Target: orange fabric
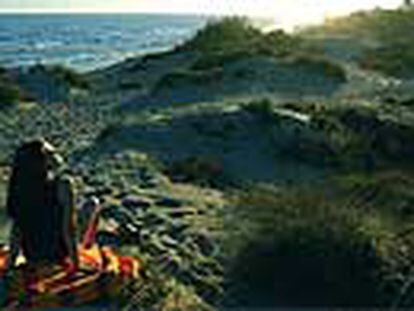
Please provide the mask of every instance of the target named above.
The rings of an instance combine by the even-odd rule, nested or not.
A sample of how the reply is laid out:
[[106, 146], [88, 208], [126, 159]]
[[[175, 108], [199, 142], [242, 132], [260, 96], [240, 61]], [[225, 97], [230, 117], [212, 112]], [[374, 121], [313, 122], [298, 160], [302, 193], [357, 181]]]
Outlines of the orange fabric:
[[[98, 245], [94, 244], [89, 248], [85, 248], [82, 246], [78, 246], [78, 255], [81, 266], [101, 271], [105, 270], [110, 271], [131, 277], [136, 277], [140, 267], [138, 259], [130, 257], [117, 255], [112, 249], [108, 247], [99, 248]], [[8, 253], [4, 250], [0, 250], [0, 275], [3, 275], [5, 272]]]
[[90, 247], [86, 248], [82, 246], [78, 247], [78, 251], [79, 261], [80, 263], [85, 265], [96, 269], [99, 270], [103, 268], [103, 259], [101, 255], [101, 252], [98, 246], [98, 245], [95, 244]]
[[8, 252], [2, 249], [1, 251], [0, 249], [0, 275], [3, 275], [5, 271], [7, 262], [8, 254]]
[[[102, 295], [117, 292], [122, 286], [125, 279], [138, 278], [141, 266], [138, 259], [130, 257], [117, 255], [110, 247], [99, 248], [95, 243], [90, 248], [78, 247], [79, 261], [81, 265], [81, 270], [70, 272], [60, 265], [36, 267], [34, 268], [23, 265], [16, 269], [14, 275], [12, 285], [8, 294], [8, 299], [9, 303], [13, 303], [17, 301], [24, 301], [24, 305], [29, 304], [36, 307], [54, 307], [65, 306], [65, 300], [69, 294], [71, 300], [75, 302], [83, 303], [91, 301], [98, 298]], [[6, 251], [0, 249], [0, 274], [5, 273], [5, 266], [7, 255]]]

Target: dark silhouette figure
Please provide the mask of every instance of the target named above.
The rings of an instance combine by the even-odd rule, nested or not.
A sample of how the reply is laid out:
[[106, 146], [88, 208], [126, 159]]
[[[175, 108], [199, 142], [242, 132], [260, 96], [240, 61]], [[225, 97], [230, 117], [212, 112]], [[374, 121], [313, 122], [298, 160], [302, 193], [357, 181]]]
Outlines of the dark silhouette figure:
[[51, 145], [42, 140], [36, 140], [25, 144], [18, 148], [15, 155], [9, 187], [7, 203], [7, 213], [13, 221], [13, 227], [11, 235], [11, 253], [9, 265], [13, 265], [20, 247], [28, 264], [51, 263], [63, 263], [68, 257], [76, 267], [78, 262], [76, 251], [73, 192], [70, 179], [59, 176], [57, 172], [58, 156]]

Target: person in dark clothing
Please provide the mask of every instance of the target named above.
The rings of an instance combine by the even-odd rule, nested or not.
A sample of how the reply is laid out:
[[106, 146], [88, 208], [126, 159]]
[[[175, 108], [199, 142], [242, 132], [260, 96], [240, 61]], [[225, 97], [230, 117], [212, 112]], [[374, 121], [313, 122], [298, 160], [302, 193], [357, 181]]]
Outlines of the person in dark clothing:
[[71, 180], [63, 177], [56, 173], [59, 157], [52, 146], [42, 139], [26, 143], [17, 149], [14, 159], [8, 192], [6, 212], [13, 222], [10, 241], [11, 245], [9, 260], [9, 267], [13, 266], [20, 248], [27, 262], [36, 265], [42, 263], [51, 264], [62, 263], [69, 258], [72, 264], [77, 268], [78, 260], [76, 250], [74, 208], [73, 194]]

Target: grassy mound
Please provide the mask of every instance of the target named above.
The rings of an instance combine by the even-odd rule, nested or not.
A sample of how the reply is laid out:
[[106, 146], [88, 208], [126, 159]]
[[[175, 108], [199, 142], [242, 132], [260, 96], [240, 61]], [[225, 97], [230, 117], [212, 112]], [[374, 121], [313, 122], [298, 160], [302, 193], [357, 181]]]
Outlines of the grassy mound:
[[[212, 21], [196, 33], [194, 37], [170, 51], [128, 60], [120, 64], [92, 75], [98, 85], [98, 89], [106, 95], [121, 94], [127, 103], [126, 107], [135, 109], [145, 107], [184, 103], [216, 102], [231, 97], [254, 96], [265, 96], [271, 92], [285, 98], [313, 96], [328, 96], [338, 91], [347, 81], [347, 72], [341, 64], [326, 57], [321, 49], [316, 49], [300, 36], [289, 34], [281, 30], [266, 33], [254, 27], [249, 20], [237, 17], [230, 17]], [[128, 92], [130, 97], [125, 96]]]
[[223, 96], [248, 95], [253, 95], [276, 92], [288, 96], [301, 93], [320, 94], [330, 93], [335, 90], [343, 83], [347, 81], [346, 73], [342, 66], [330, 60], [320, 53], [308, 47], [300, 37], [285, 33], [281, 30], [268, 33], [264, 33], [254, 27], [245, 19], [233, 17], [211, 22], [191, 39], [176, 49], [174, 53], [188, 53], [192, 55], [189, 62], [162, 75], [152, 89], [151, 95], [163, 94], [167, 98], [177, 97], [174, 101], [199, 101], [216, 100]]
[[219, 20], [210, 22], [191, 39], [178, 48], [178, 50], [196, 51], [205, 54], [224, 54], [245, 51], [245, 53], [262, 54], [280, 56], [287, 55], [302, 47], [302, 42], [298, 37], [289, 35], [282, 30], [278, 30], [268, 33], [264, 33], [259, 29], [254, 27], [248, 19], [237, 17], [228, 17]]
[[248, 44], [253, 40], [260, 36], [260, 31], [254, 28], [246, 18], [232, 17], [230, 18], [226, 18], [217, 22], [217, 21], [210, 22], [207, 26], [199, 31], [192, 40], [185, 43], [181, 47], [181, 49], [188, 50], [197, 50], [205, 53], [229, 50]]
[[289, 35], [282, 30], [278, 30], [268, 33], [264, 33], [253, 26], [248, 19], [235, 17], [231, 17], [211, 22], [204, 28], [199, 31], [194, 37], [178, 48], [178, 51], [190, 51], [200, 53], [198, 60], [192, 66], [192, 70], [205, 70], [215, 68], [220, 68], [226, 65], [242, 60], [260, 56], [281, 58], [293, 56], [300, 56], [304, 61], [307, 56], [322, 56], [317, 54], [316, 50], [311, 50], [299, 36]]

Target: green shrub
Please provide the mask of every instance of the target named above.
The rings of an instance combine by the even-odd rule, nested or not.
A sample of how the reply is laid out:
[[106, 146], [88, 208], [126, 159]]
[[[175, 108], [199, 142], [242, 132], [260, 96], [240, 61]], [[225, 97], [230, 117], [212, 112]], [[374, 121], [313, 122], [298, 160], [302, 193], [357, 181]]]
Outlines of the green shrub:
[[90, 81], [83, 75], [75, 71], [65, 67], [58, 65], [52, 65], [48, 66], [42, 65], [37, 65], [32, 67], [31, 66], [29, 73], [34, 75], [39, 74], [48, 76], [58, 81], [58, 82], [66, 84], [71, 87], [83, 89], [87, 89], [91, 87]]
[[361, 66], [366, 69], [373, 70], [377, 70], [391, 76], [398, 77], [396, 78], [410, 79], [414, 77], [414, 45], [410, 42], [400, 42], [378, 49], [368, 50], [361, 61]]
[[12, 106], [18, 103], [19, 100], [21, 95], [20, 89], [16, 85], [5, 82], [0, 81], [0, 109]]
[[284, 190], [280, 191], [265, 189], [247, 191], [235, 199], [225, 221], [226, 235], [223, 249], [227, 251], [227, 296], [224, 303], [228, 307], [335, 307], [365, 307], [388, 306], [396, 299], [404, 278], [408, 277], [404, 272], [409, 268], [411, 252], [403, 242], [397, 239], [386, 219], [380, 213], [363, 211], [350, 206], [348, 201], [322, 195], [320, 190], [313, 189]]
[[297, 54], [287, 59], [287, 62], [295, 66], [301, 66], [311, 71], [325, 74], [328, 78], [333, 79], [341, 83], [347, 82], [346, 72], [342, 66], [322, 56], [315, 55]]
[[184, 70], [171, 72], [163, 76], [157, 83], [154, 88], [154, 90], [159, 90], [165, 88], [171, 88], [183, 86], [200, 85], [204, 85], [220, 80], [222, 72], [219, 68], [214, 70], [206, 71], [189, 70], [187, 71]]
[[207, 24], [207, 26], [200, 30], [193, 39], [184, 44], [181, 49], [198, 51], [206, 53], [207, 52], [214, 52], [232, 50], [236, 49], [242, 46], [246, 46], [250, 41], [255, 39], [261, 35], [260, 31], [254, 28], [246, 18], [236, 17], [229, 17], [218, 21], [213, 21]]
[[119, 87], [124, 90], [138, 90], [143, 88], [143, 83], [140, 81], [135, 80], [131, 79], [124, 79], [119, 82]]
[[191, 157], [186, 159], [172, 163], [167, 169], [167, 173], [173, 180], [183, 182], [190, 182], [198, 184], [205, 185], [215, 186], [224, 181], [224, 169], [222, 163], [218, 159], [207, 157]]
[[222, 51], [214, 53], [210, 53], [204, 54], [196, 60], [196, 62], [192, 65], [191, 69], [196, 70], [208, 70], [216, 68], [221, 68], [226, 65], [245, 59], [255, 56], [254, 51], [248, 49], [236, 51]]
[[266, 34], [262, 34], [262, 39], [258, 42], [256, 48], [261, 54], [278, 56], [281, 57], [287, 56], [298, 52], [304, 48], [302, 40], [299, 37], [287, 34], [282, 30], [277, 30]]
[[[268, 34], [261, 33], [258, 29], [254, 35], [250, 33], [243, 39], [236, 38], [225, 40], [211, 39], [214, 43], [214, 47], [200, 49], [202, 52], [197, 61], [193, 64], [192, 69], [199, 70], [205, 70], [218, 67], [222, 67], [226, 64], [239, 61], [244, 59], [258, 56], [271, 57], [286, 57], [297, 53], [301, 51], [303, 46], [302, 42], [299, 38], [287, 34], [281, 30], [275, 31]], [[221, 27], [227, 28], [225, 26], [210, 26], [218, 31], [230, 31], [221, 29]], [[206, 41], [210, 39], [204, 37], [198, 40]], [[248, 32], [245, 30], [240, 30], [241, 33]], [[238, 26], [242, 28], [248, 26]], [[237, 26], [231, 25], [235, 28]]]

